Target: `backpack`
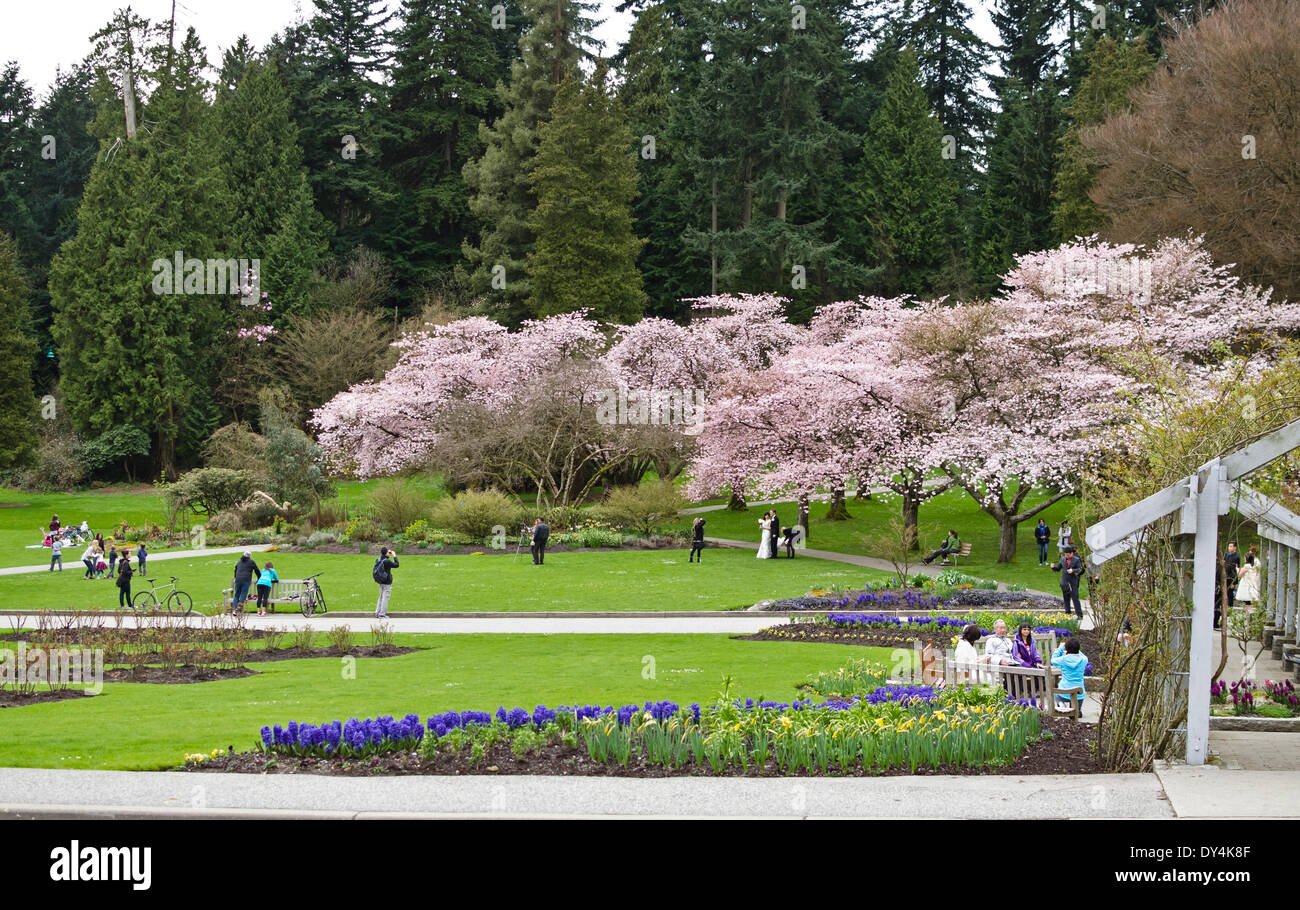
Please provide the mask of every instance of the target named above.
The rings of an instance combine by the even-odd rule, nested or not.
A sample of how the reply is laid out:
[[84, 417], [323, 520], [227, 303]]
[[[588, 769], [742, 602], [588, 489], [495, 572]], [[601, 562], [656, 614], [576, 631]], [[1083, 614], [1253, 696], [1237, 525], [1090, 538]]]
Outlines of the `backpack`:
[[381, 557], [376, 560], [372, 571], [372, 575], [375, 581], [380, 584], [391, 584], [392, 580], [391, 573], [385, 564], [385, 559]]

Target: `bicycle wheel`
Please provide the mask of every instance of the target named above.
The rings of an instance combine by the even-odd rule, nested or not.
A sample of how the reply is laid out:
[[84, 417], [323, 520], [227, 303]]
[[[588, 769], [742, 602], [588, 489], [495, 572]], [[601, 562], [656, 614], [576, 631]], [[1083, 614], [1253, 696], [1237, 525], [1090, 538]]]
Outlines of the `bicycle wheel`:
[[315, 599], [311, 591], [304, 591], [300, 598], [300, 607], [302, 615], [309, 617], [312, 615], [315, 609]]
[[168, 597], [165, 602], [165, 609], [169, 612], [179, 613], [181, 615], [188, 616], [192, 611], [192, 598], [186, 592], [180, 591], [173, 591]]
[[142, 610], [151, 612], [157, 608], [158, 604], [156, 597], [152, 591], [140, 591], [135, 594], [131, 601], [131, 606], [133, 610], [138, 612]]
[[315, 606], [317, 611], [323, 614], [327, 612], [325, 597], [322, 590], [318, 587], [315, 590]]

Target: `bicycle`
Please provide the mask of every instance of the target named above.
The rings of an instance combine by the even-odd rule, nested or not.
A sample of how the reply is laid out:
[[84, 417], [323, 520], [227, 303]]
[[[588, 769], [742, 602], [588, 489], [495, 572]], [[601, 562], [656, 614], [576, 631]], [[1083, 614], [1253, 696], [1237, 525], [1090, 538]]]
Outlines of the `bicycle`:
[[301, 611], [303, 616], [310, 616], [318, 610], [322, 614], [327, 612], [325, 597], [317, 579], [322, 572], [303, 579], [304, 589], [298, 596]]
[[170, 584], [157, 588], [155, 578], [147, 578], [150, 584], [150, 590], [137, 592], [131, 600], [131, 608], [135, 611], [145, 610], [152, 611], [156, 610], [159, 605], [158, 594], [160, 590], [173, 589], [162, 602], [163, 608], [168, 613], [176, 612], [186, 616], [192, 614], [192, 599], [189, 594], [176, 588], [177, 576], [171, 576]]

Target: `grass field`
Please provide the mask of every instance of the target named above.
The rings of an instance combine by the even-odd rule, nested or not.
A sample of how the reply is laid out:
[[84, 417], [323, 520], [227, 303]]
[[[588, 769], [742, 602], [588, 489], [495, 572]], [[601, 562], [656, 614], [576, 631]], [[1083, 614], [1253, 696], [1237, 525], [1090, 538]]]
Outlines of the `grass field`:
[[[1055, 591], [1058, 586], [1056, 573], [1038, 566], [1033, 531], [1037, 518], [1019, 525], [1017, 557], [1009, 564], [997, 564], [998, 526], [964, 491], [954, 490], [936, 497], [920, 507], [921, 552], [916, 561], [939, 545], [948, 528], [956, 528], [963, 541], [973, 544], [971, 558], [961, 561], [960, 568], [970, 574], [1002, 582], [1023, 584], [1035, 590]], [[877, 534], [900, 509], [898, 498], [848, 501], [849, 521], [826, 521], [827, 503], [813, 502], [810, 507], [809, 548], [872, 556], [857, 534]], [[707, 536], [758, 541], [757, 520], [768, 507], [753, 506], [746, 513], [720, 510], [704, 513]], [[1078, 500], [1067, 498], [1040, 513], [1053, 529], [1052, 559], [1056, 559], [1055, 529], [1075, 506]], [[795, 524], [798, 512], [797, 503], [789, 502], [775, 506], [783, 526]], [[694, 516], [683, 516], [679, 526], [689, 527]], [[1031, 505], [1042, 501], [1045, 497], [1036, 495], [1029, 500]]]
[[[519, 555], [401, 555], [389, 610], [394, 613], [410, 611], [556, 611], [711, 610], [747, 607], [767, 598], [802, 595], [814, 587], [835, 583], [846, 587], [884, 580], [884, 574], [836, 562], [815, 559], [757, 560], [752, 552], [710, 548], [703, 563], [688, 564], [686, 550], [549, 553], [543, 567], [533, 566], [526, 551]], [[8, 609], [116, 608], [119, 594], [112, 579], [83, 580], [84, 566], [73, 557], [63, 571], [0, 577], [0, 605]], [[320, 581], [331, 611], [373, 611], [378, 589], [370, 574], [375, 555], [257, 553], [259, 565], [272, 560], [281, 578], [299, 578], [323, 571]], [[179, 576], [178, 587], [191, 595], [197, 608], [209, 613], [218, 605], [222, 588], [229, 587], [236, 556], [150, 560], [148, 571], [162, 585], [173, 575]], [[136, 577], [132, 593], [149, 588]]]
[[788, 700], [800, 694], [794, 686], [808, 674], [841, 666], [850, 658], [867, 658], [891, 665], [891, 651], [821, 644], [736, 641], [724, 635], [401, 635], [396, 643], [425, 649], [399, 657], [357, 660], [355, 679], [344, 679], [341, 660], [330, 658], [251, 664], [261, 675], [243, 679], [182, 685], [107, 684], [100, 696], [0, 710], [6, 735], [0, 738], [0, 766], [148, 770], [180, 764], [184, 753], [227, 748], [252, 749], [262, 725], [419, 713], [423, 717], [449, 710], [506, 708], [580, 703], [624, 704], [669, 698], [683, 705], [714, 699], [726, 675], [733, 679], [733, 695]]

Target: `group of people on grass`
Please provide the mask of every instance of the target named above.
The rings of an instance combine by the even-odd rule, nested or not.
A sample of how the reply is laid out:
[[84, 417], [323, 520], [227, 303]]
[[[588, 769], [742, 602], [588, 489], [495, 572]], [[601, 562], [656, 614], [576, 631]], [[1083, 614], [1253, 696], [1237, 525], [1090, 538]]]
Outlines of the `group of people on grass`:
[[[1027, 623], [1021, 623], [1014, 637], [1009, 635], [1007, 623], [1001, 619], [994, 623], [993, 634], [984, 641], [984, 652], [980, 655], [977, 645], [983, 634], [978, 625], [967, 625], [957, 643], [955, 659], [956, 666], [982, 681], [991, 677], [993, 668], [999, 667], [1042, 668], [1045, 662], [1033, 639], [1033, 628]], [[1081, 700], [1085, 694], [1084, 681], [1088, 660], [1082, 652], [1079, 638], [1072, 636], [1058, 645], [1051, 657], [1051, 665], [1061, 670], [1059, 689], [1078, 688]], [[1071, 697], [1057, 695], [1056, 708], [1071, 710]]]

